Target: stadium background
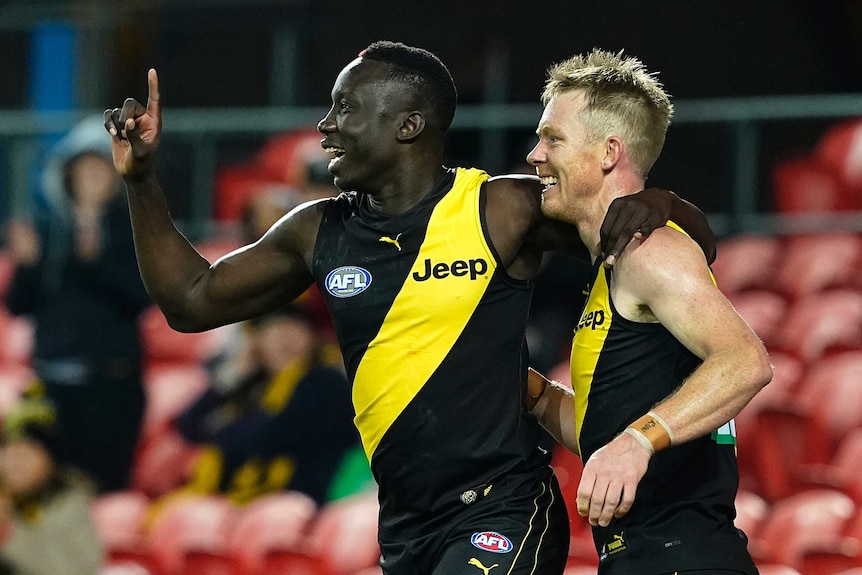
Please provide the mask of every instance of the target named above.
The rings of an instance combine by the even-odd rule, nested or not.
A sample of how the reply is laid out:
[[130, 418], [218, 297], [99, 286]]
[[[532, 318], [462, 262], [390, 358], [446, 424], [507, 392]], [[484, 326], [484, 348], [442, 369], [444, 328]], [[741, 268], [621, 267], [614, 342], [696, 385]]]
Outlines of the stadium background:
[[[146, 68], [158, 68], [165, 110], [165, 134], [159, 169], [174, 214], [195, 239], [205, 241], [217, 227], [208, 191], [218, 170], [251, 161], [267, 139], [290, 128], [313, 125], [328, 106], [331, 83], [344, 64], [375, 39], [399, 40], [431, 49], [449, 65], [459, 90], [462, 112], [457, 116], [446, 159], [451, 165], [479, 164], [494, 173], [522, 168], [540, 110], [538, 99], [546, 66], [572, 54], [598, 47], [635, 54], [659, 74], [677, 104], [677, 120], [648, 183], [670, 188], [704, 208], [722, 239], [716, 273], [739, 308], [768, 343], [781, 369], [773, 392], [743, 419], [769, 421], [773, 431], [755, 454], [745, 454], [745, 496], [739, 510], [764, 564], [788, 565], [805, 574], [828, 575], [862, 563], [862, 483], [838, 468], [841, 458], [855, 466], [862, 450], [849, 445], [862, 426], [862, 409], [828, 416], [826, 380], [847, 409], [862, 403], [862, 186], [851, 189], [856, 198], [841, 210], [823, 209], [812, 219], [805, 209], [783, 210], [775, 173], [782, 164], [811, 156], [829, 132], [862, 116], [862, 4], [855, 0], [769, 0], [748, 3], [621, 0], [613, 3], [419, 0], [408, 2], [320, 0], [31, 1], [1, 0], [0, 15], [0, 223], [26, 212], [39, 195], [33, 175], [46, 148], [81, 116], [121, 104], [125, 97], [146, 98]], [[334, 563], [310, 563], [303, 568], [355, 575], [346, 558], [364, 556], [348, 548]], [[0, 335], [0, 357], [21, 346], [21, 330]], [[573, 570], [590, 555], [573, 539]], [[560, 458], [560, 466], [575, 476], [578, 463]], [[805, 455], [813, 440], [824, 444], [815, 457]], [[122, 515], [133, 516], [134, 506], [125, 500]], [[349, 510], [335, 522], [347, 530]], [[790, 432], [794, 428], [816, 429], [807, 436]], [[248, 126], [226, 131], [223, 124], [244, 123]], [[211, 509], [210, 524], [225, 519]], [[373, 532], [360, 518], [353, 527]], [[811, 496], [809, 501], [792, 501], [796, 494]], [[322, 512], [305, 524], [309, 531]], [[812, 187], [809, 197], [828, 188]]]

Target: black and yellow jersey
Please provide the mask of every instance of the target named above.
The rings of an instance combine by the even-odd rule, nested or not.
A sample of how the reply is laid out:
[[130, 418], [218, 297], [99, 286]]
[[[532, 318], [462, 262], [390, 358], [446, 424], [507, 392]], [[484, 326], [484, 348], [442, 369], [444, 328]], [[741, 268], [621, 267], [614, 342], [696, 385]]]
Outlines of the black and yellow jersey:
[[[707, 436], [663, 450], [651, 458], [648, 470], [638, 486], [634, 506], [625, 517], [613, 520], [607, 528], [593, 527], [593, 536], [600, 559], [600, 573], [661, 573], [699, 569], [732, 569], [748, 573], [757, 573], [746, 550], [746, 541], [733, 525], [735, 497], [738, 485], [733, 421]], [[611, 269], [605, 269], [600, 258], [595, 264], [585, 306], [575, 330], [571, 355], [571, 373], [575, 396], [576, 430], [582, 459], [585, 463], [592, 454], [622, 432], [626, 426], [676, 390], [700, 363], [700, 359], [690, 352], [661, 323], [640, 323], [628, 320], [617, 313], [610, 295]]]
[[477, 169], [449, 169], [417, 206], [393, 217], [374, 212], [363, 195], [344, 192], [326, 206], [315, 246], [313, 272], [329, 309], [352, 386], [355, 421], [379, 488], [381, 507], [380, 530], [392, 534], [419, 533], [450, 517], [476, 495], [514, 487], [501, 478], [536, 474], [547, 465], [547, 454], [538, 449], [539, 425], [521, 409], [528, 355], [524, 334], [533, 285], [509, 278], [488, 238], [484, 212], [486, 173]]

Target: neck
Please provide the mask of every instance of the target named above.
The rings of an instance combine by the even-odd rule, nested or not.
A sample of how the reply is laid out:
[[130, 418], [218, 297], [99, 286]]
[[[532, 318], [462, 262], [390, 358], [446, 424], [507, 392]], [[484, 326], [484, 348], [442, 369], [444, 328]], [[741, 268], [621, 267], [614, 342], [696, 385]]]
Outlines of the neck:
[[405, 212], [420, 202], [434, 186], [444, 172], [444, 168], [439, 162], [422, 166], [412, 166], [405, 169], [399, 169], [379, 190], [368, 193], [370, 206], [376, 211], [389, 215], [395, 215]]
[[590, 248], [592, 261], [599, 257], [600, 230], [612, 202], [618, 198], [634, 194], [643, 189], [645, 183], [642, 179], [634, 177], [622, 178], [617, 177], [606, 180], [600, 193], [595, 197], [595, 201], [582, 212], [582, 217], [575, 222], [579, 230], [582, 241]]

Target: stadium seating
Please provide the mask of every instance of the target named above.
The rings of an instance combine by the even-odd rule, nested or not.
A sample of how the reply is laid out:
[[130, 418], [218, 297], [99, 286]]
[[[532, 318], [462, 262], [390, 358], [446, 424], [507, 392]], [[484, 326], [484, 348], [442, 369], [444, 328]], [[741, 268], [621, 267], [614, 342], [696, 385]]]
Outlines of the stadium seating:
[[735, 526], [746, 534], [750, 541], [760, 541], [760, 528], [769, 512], [769, 505], [762, 497], [751, 491], [739, 490], [735, 502], [736, 505], [737, 515], [734, 521]]
[[854, 207], [851, 198], [844, 185], [834, 173], [815, 159], [808, 157], [800, 157], [785, 160], [775, 165], [772, 170], [772, 178], [774, 189], [775, 208], [778, 212], [796, 214], [826, 213], [849, 210]]
[[192, 466], [199, 451], [199, 447], [186, 441], [177, 433], [172, 425], [165, 425], [141, 438], [136, 450], [131, 480], [132, 487], [152, 498], [164, 495], [183, 485], [191, 477]]
[[846, 525], [855, 512], [856, 508], [852, 500], [843, 493], [832, 490], [810, 490], [783, 499], [774, 503], [761, 528], [761, 545], [750, 543], [748, 547], [758, 562], [784, 564], [798, 569], [803, 555], [806, 551], [837, 546], [844, 538], [843, 533]]
[[267, 554], [277, 551], [304, 551], [310, 525], [317, 512], [316, 504], [312, 499], [299, 492], [289, 491], [263, 496], [256, 500], [243, 509], [233, 528], [230, 538], [230, 551], [235, 569], [235, 575], [264, 575], [271, 572], [266, 569], [265, 562]]
[[147, 405], [144, 422], [143, 437], [147, 438], [153, 432], [160, 429], [178, 415], [206, 390], [208, 385], [208, 376], [203, 364], [198, 363], [164, 364], [152, 366], [146, 369], [144, 375], [144, 384], [147, 400]]
[[834, 126], [821, 136], [812, 153], [812, 157], [834, 175], [842, 185], [845, 192], [849, 196], [844, 200], [849, 207], [857, 210], [862, 209], [862, 120], [855, 118], [840, 123]]
[[809, 294], [796, 301], [788, 310], [786, 320], [776, 335], [773, 348], [795, 354], [805, 363], [811, 363], [826, 354], [844, 350], [862, 348], [862, 291], [851, 289], [834, 289]]
[[345, 575], [378, 565], [380, 554], [377, 538], [378, 503], [376, 489], [331, 502], [321, 510], [309, 534], [309, 547], [312, 553], [319, 558], [319, 568], [318, 575]]
[[770, 346], [773, 342], [779, 327], [784, 319], [788, 304], [784, 297], [775, 291], [759, 289], [755, 290], [731, 293], [728, 298], [736, 310], [746, 321], [754, 332], [761, 338], [765, 345]]
[[229, 499], [217, 495], [197, 496], [187, 495], [173, 500], [164, 506], [154, 520], [147, 538], [147, 550], [150, 568], [156, 575], [233, 575], [233, 568], [228, 554], [230, 533], [237, 510]]
[[771, 289], [779, 266], [782, 249], [782, 239], [774, 236], [764, 235], [739, 235], [722, 241], [718, 246], [716, 260], [711, 266], [719, 288], [727, 295], [751, 289]]
[[129, 490], [102, 495], [96, 498], [91, 507], [91, 513], [105, 551], [107, 566], [121, 566], [138, 565], [142, 567], [141, 563], [145, 563], [144, 550], [146, 538], [144, 521], [151, 501], [141, 492]]
[[177, 332], [169, 326], [161, 310], [156, 306], [151, 306], [143, 312], [139, 321], [145, 354], [146, 367], [163, 364], [199, 364], [214, 354], [224, 344], [224, 338], [229, 332], [229, 328], [225, 327], [198, 333], [185, 333]]
[[782, 260], [772, 289], [782, 292], [792, 299], [828, 289], [856, 287], [860, 259], [862, 259], [862, 235], [846, 232], [836, 233], [800, 234], [786, 238], [782, 254]]

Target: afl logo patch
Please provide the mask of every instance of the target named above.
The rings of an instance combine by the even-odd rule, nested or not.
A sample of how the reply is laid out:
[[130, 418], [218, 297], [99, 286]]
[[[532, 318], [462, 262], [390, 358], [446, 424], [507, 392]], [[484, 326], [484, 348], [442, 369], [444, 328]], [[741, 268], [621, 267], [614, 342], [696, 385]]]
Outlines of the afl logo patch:
[[333, 296], [339, 298], [345, 298], [354, 296], [366, 290], [372, 282], [372, 276], [368, 271], [360, 267], [352, 266], [345, 266], [333, 270], [326, 276], [325, 285], [327, 292]]
[[508, 538], [498, 533], [497, 532], [475, 532], [471, 538], [471, 543], [476, 547], [483, 550], [498, 553], [509, 553], [512, 549], [512, 543]]

